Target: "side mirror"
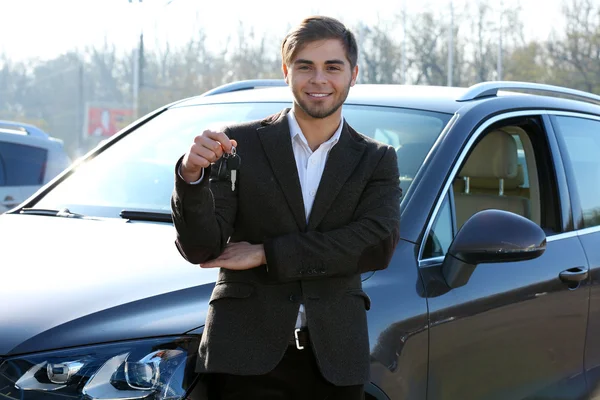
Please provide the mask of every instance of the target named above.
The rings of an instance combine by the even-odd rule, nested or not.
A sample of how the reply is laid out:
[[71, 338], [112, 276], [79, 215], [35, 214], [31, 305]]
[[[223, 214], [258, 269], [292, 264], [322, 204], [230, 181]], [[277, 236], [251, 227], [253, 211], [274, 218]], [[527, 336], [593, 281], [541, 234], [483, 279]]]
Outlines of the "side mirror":
[[466, 284], [478, 264], [483, 263], [495, 263], [530, 260], [539, 257], [544, 253], [546, 246], [546, 235], [538, 225], [519, 215], [505, 211], [490, 209], [481, 211], [470, 217], [459, 231], [452, 243], [445, 257], [442, 267], [442, 273], [449, 287], [456, 288]]

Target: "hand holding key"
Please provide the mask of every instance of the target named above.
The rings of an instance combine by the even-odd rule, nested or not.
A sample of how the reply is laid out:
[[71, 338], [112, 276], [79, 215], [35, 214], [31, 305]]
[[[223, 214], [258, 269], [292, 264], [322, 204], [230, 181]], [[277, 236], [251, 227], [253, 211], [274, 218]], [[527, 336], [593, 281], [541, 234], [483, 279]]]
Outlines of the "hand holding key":
[[237, 141], [229, 139], [225, 133], [219, 131], [205, 130], [203, 133], [195, 138], [194, 142], [184, 156], [181, 168], [181, 175], [186, 182], [193, 182], [198, 180], [202, 174], [202, 170], [220, 159], [225, 154], [231, 153], [233, 147], [237, 146]]

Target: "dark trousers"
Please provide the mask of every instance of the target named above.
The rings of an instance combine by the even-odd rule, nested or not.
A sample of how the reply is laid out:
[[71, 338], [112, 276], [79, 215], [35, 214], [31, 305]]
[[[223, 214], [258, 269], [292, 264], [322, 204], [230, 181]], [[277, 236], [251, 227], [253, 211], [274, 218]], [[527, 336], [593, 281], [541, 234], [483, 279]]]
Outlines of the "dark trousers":
[[274, 370], [264, 375], [254, 376], [244, 376], [224, 374], [211, 374], [210, 393], [210, 398], [217, 400], [252, 400], [256, 399], [267, 400], [364, 400], [364, 385], [350, 386], [335, 386], [324, 379], [321, 375], [311, 348], [307, 347], [303, 350], [299, 350], [294, 346], [289, 346], [282, 360]]

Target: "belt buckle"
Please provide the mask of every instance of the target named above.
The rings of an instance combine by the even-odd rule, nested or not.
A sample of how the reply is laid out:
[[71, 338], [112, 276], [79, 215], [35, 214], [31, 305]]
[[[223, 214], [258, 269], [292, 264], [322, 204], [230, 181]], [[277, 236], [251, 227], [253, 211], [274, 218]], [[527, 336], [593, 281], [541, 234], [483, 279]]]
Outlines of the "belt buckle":
[[306, 347], [300, 345], [300, 343], [298, 333], [302, 331], [300, 330], [302, 329], [296, 328], [294, 332], [294, 335], [296, 347], [298, 350], [302, 350]]

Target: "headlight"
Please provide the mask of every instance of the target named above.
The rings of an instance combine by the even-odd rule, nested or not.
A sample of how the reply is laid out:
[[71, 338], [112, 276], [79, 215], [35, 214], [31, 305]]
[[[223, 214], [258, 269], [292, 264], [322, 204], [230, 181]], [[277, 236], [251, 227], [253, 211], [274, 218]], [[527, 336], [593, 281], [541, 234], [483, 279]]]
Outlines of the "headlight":
[[166, 338], [84, 347], [66, 350], [21, 356], [5, 359], [0, 366], [0, 397], [18, 400], [39, 400], [46, 399], [50, 396], [72, 400], [135, 400], [139, 399], [158, 400], [174, 400], [183, 398], [193, 382], [196, 375], [194, 371], [199, 338], [195, 337], [181, 337], [176, 339]]

